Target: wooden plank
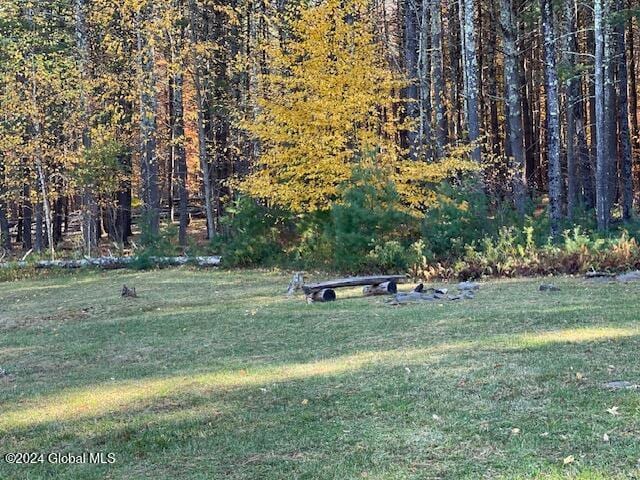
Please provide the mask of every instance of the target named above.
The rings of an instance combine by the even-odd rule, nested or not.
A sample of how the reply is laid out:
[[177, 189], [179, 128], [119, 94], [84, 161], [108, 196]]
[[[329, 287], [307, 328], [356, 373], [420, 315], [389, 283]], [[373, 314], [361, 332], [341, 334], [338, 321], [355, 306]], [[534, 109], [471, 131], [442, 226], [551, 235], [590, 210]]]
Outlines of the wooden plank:
[[346, 287], [372, 285], [378, 285], [387, 282], [392, 281], [399, 283], [406, 279], [406, 275], [383, 275], [381, 276], [369, 276], [351, 277], [339, 279], [313, 284], [304, 285], [303, 290], [307, 295], [314, 292], [329, 288], [332, 289]]

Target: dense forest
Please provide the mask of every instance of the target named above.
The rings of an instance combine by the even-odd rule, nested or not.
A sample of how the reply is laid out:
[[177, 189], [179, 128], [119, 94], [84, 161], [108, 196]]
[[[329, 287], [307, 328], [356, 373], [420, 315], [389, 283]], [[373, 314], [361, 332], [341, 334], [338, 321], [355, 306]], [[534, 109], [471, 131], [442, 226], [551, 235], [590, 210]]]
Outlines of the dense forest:
[[20, 256], [30, 250], [48, 256], [97, 254], [147, 245], [183, 252], [212, 251], [239, 265], [279, 260], [349, 270], [385, 270], [437, 263], [442, 272], [457, 259], [494, 251], [507, 244], [550, 249], [602, 248], [593, 238], [620, 239], [635, 250], [634, 206], [640, 183], [635, 161], [640, 153], [637, 79], [640, 60], [640, 4], [635, 0], [339, 0], [300, 1], [292, 0], [3, 0], [0, 10], [0, 236], [5, 256]]

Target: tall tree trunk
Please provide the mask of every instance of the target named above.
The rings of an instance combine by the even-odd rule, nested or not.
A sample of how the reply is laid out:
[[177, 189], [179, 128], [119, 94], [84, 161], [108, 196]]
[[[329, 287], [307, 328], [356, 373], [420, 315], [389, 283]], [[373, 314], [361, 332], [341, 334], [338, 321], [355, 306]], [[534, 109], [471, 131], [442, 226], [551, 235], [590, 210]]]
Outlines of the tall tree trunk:
[[471, 144], [476, 145], [472, 152], [472, 157], [475, 161], [480, 162], [481, 158], [480, 146], [478, 144], [480, 134], [479, 117], [479, 105], [478, 101], [479, 91], [479, 79], [474, 21], [475, 11], [475, 4], [474, 0], [460, 0], [460, 6], [462, 17], [463, 38], [464, 78], [464, 88], [466, 104], [466, 117], [468, 133], [468, 138]]
[[599, 230], [604, 231], [608, 230], [609, 224], [609, 215], [608, 184], [609, 168], [607, 156], [609, 150], [607, 146], [609, 136], [606, 129], [605, 94], [605, 30], [604, 26], [606, 6], [604, 3], [610, 0], [594, 0], [594, 9], [595, 70], [594, 77], [595, 90], [594, 94], [595, 110], [596, 178], [597, 225]]
[[[132, 234], [131, 224], [132, 220], [132, 151], [128, 148], [124, 151], [122, 151], [118, 157], [118, 165], [121, 172], [121, 178], [119, 182], [118, 190], [115, 196], [115, 228], [116, 238], [113, 239], [120, 244], [125, 245], [129, 243], [129, 238]], [[118, 124], [118, 129], [121, 136], [126, 131], [127, 125], [131, 123], [133, 115], [133, 105], [131, 101], [121, 98], [119, 102], [123, 113]]]
[[0, 246], [9, 251], [12, 249], [10, 231], [6, 207], [5, 209], [6, 204], [5, 204], [0, 201]]
[[[79, 53], [79, 57], [78, 61], [81, 78], [80, 87], [80, 101], [82, 129], [82, 144], [85, 151], [91, 149], [91, 139], [89, 125], [91, 113], [89, 104], [85, 90], [86, 82], [90, 78], [89, 65], [88, 31], [87, 29], [86, 16], [87, 0], [75, 0], [75, 28], [76, 46]], [[96, 219], [98, 207], [92, 191], [92, 184], [83, 185], [82, 199], [83, 201], [83, 216], [82, 229], [85, 249], [88, 256], [92, 256], [92, 250], [97, 247], [97, 228]]]
[[567, 176], [567, 216], [569, 220], [573, 219], [578, 193], [577, 151], [580, 147], [576, 141], [577, 137], [578, 122], [576, 118], [576, 104], [581, 101], [580, 96], [580, 78], [575, 70], [575, 62], [574, 57], [578, 49], [576, 34], [577, 25], [576, 18], [576, 7], [575, 0], [565, 0], [564, 5], [565, 14], [564, 31], [565, 46], [564, 59], [565, 67], [569, 73], [564, 85], [566, 104], [565, 108], [566, 116], [566, 138]]
[[[635, 54], [636, 50], [635, 41], [634, 20], [633, 16], [629, 19], [628, 26], [628, 31], [629, 61], [629, 88], [628, 92], [631, 124], [631, 136], [635, 141], [637, 146], [640, 147], [640, 139], [637, 138], [640, 133], [638, 123], [638, 112], [637, 89], [636, 62]], [[631, 1], [633, 0], [629, 0], [629, 7], [632, 6]]]
[[[42, 162], [41, 135], [41, 127], [38, 100], [36, 63], [33, 48], [29, 53], [31, 65], [30, 91], [31, 115], [31, 140], [34, 145], [33, 162], [36, 168], [36, 175], [43, 204], [48, 242], [52, 260], [55, 255], [51, 216], [51, 211], [48, 193], [47, 183]], [[34, 33], [36, 28], [33, 19], [35, 12], [34, 7], [30, 7], [27, 12], [27, 20], [32, 31]], [[29, 230], [32, 229], [29, 221]], [[29, 237], [31, 232], [29, 231]]]
[[31, 195], [31, 190], [29, 184], [24, 184], [23, 188], [22, 211], [22, 244], [24, 250], [29, 250], [33, 248], [32, 237], [32, 221], [33, 209], [30, 197]]
[[[618, 137], [620, 144], [620, 165], [622, 185], [622, 216], [623, 220], [630, 220], [632, 216], [633, 202], [632, 152], [629, 121], [629, 106], [627, 90], [628, 86], [628, 70], [625, 43], [625, 27], [623, 23], [617, 23], [615, 30], [615, 36], [617, 67], [617, 103]], [[622, 0], [616, 0], [616, 12], [621, 12], [623, 8]]]
[[534, 189], [535, 182], [536, 156], [536, 145], [533, 121], [532, 109], [530, 99], [532, 93], [528, 79], [529, 76], [524, 68], [529, 65], [524, 60], [520, 62], [520, 92], [524, 92], [521, 96], [522, 102], [523, 124], [523, 131], [525, 150], [525, 183], [531, 191]]
[[7, 202], [5, 198], [6, 191], [5, 190], [5, 172], [2, 154], [0, 154], [0, 247], [3, 247], [7, 251], [11, 250], [11, 242], [10, 229], [8, 219], [8, 213], [9, 211]]
[[491, 149], [491, 153], [497, 157], [501, 154], [500, 130], [499, 126], [498, 107], [498, 90], [497, 59], [496, 53], [498, 22], [496, 21], [495, 8], [493, 2], [487, 2], [487, 8], [489, 12], [488, 19], [488, 40], [486, 43], [486, 54], [487, 60], [486, 71], [486, 75], [482, 82], [483, 86], [486, 85], [486, 93], [484, 100], [487, 107], [486, 124], [485, 131], [488, 132]]
[[419, 17], [418, 2], [415, 0], [405, 0], [403, 4], [403, 56], [405, 73], [408, 79], [408, 83], [404, 89], [403, 96], [406, 101], [406, 116], [414, 124], [405, 131], [405, 143], [404, 147], [409, 150], [409, 156], [415, 159], [418, 157], [420, 149], [420, 130], [421, 126], [420, 109], [420, 85], [419, 36]]
[[195, 89], [196, 106], [197, 112], [199, 160], [203, 182], [205, 197], [205, 209], [207, 220], [207, 237], [211, 240], [215, 235], [215, 225], [212, 201], [212, 190], [210, 166], [208, 158], [205, 125], [205, 110], [203, 86], [201, 81], [200, 64], [200, 60], [196, 50], [197, 42], [196, 27], [196, 20], [197, 8], [195, 0], [189, 0], [188, 5], [188, 17], [191, 46], [190, 45], [193, 65], [193, 78]]
[[148, 0], [142, 6], [138, 16], [137, 35], [138, 56], [140, 71], [140, 101], [141, 169], [141, 190], [144, 209], [144, 221], [149, 233], [154, 236], [159, 233], [159, 211], [160, 203], [158, 182], [157, 135], [157, 113], [156, 80], [154, 49], [148, 38], [152, 27], [154, 5]]
[[551, 234], [553, 238], [558, 238], [560, 234], [561, 208], [561, 196], [562, 192], [561, 185], [560, 144], [560, 130], [558, 84], [558, 76], [556, 68], [556, 59], [554, 29], [554, 18], [551, 0], [542, 0], [542, 23], [544, 42], [544, 55], [545, 87], [547, 103], [547, 131], [549, 207]]
[[606, 0], [609, 2], [607, 11], [609, 15], [605, 18], [604, 59], [604, 76], [605, 86], [604, 90], [605, 114], [605, 133], [607, 136], [606, 148], [607, 146], [608, 180], [608, 191], [607, 196], [609, 213], [613, 208], [614, 204], [618, 201], [619, 195], [617, 138], [617, 121], [615, 69], [615, 42], [611, 20], [611, 16], [613, 4], [613, 0]]
[[[211, 91], [212, 95], [209, 111], [211, 116], [208, 125], [213, 132], [212, 143], [214, 153], [213, 158], [212, 178], [215, 221], [215, 231], [221, 233], [221, 224], [220, 219], [224, 214], [224, 201], [230, 199], [231, 195], [228, 180], [232, 173], [231, 149], [229, 147], [230, 128], [229, 87], [228, 64], [232, 55], [230, 54], [231, 46], [235, 44], [235, 39], [230, 38], [227, 31], [228, 27], [227, 14], [220, 8], [215, 11], [213, 18], [213, 38], [217, 39], [218, 53], [216, 60], [213, 64], [213, 83]], [[284, 43], [286, 36], [285, 29], [280, 29], [280, 40]], [[279, 1], [279, 8], [284, 9], [285, 1]], [[219, 0], [221, 8], [226, 4]]]
[[176, 187], [179, 205], [178, 204], [179, 224], [179, 243], [182, 247], [187, 245], [188, 207], [187, 174], [187, 162], [186, 158], [184, 122], [183, 89], [183, 74], [178, 72], [173, 75], [172, 82], [172, 90], [173, 116], [172, 129], [173, 145], [175, 164], [175, 178], [174, 182]]
[[34, 251], [40, 253], [41, 253], [44, 247], [43, 226], [42, 205], [40, 202], [36, 202], [34, 209]]
[[514, 202], [516, 209], [521, 216], [525, 214], [526, 200], [526, 187], [524, 141], [521, 105], [522, 101], [520, 91], [519, 53], [517, 46], [517, 32], [514, 8], [511, 0], [501, 0], [500, 9], [500, 21], [503, 34], [504, 70], [508, 139], [509, 148], [513, 161], [513, 188]]
[[462, 138], [462, 124], [463, 108], [460, 94], [463, 84], [461, 63], [462, 57], [462, 38], [460, 24], [459, 2], [455, 2], [446, 3], [447, 9], [447, 22], [451, 29], [450, 36], [447, 40], [448, 44], [448, 52], [450, 68], [446, 71], [450, 72], [449, 79], [449, 90], [450, 104], [449, 113], [450, 117], [448, 122], [450, 129], [450, 138], [457, 141]]
[[42, 205], [44, 212], [47, 235], [48, 245], [50, 252], [51, 259], [54, 259], [55, 253], [55, 243], [53, 235], [52, 213], [48, 196], [48, 191], [46, 179], [43, 166], [39, 154], [36, 155], [36, 166], [39, 184], [40, 184], [40, 193], [42, 197]]
[[447, 142], [447, 127], [445, 107], [443, 95], [444, 95], [445, 85], [443, 74], [442, 30], [442, 23], [441, 0], [431, 0], [431, 73], [433, 88], [433, 97], [435, 117], [435, 138], [436, 148], [435, 153], [437, 158], [442, 158], [444, 154], [444, 149]]
[[[587, 138], [587, 124], [585, 106], [585, 92], [589, 92], [593, 81], [586, 82], [588, 85], [586, 91], [582, 79], [583, 74], [581, 72], [576, 80], [577, 90], [576, 94], [577, 96], [571, 105], [573, 109], [573, 116], [575, 124], [575, 136], [576, 148], [575, 152], [580, 183], [581, 197], [583, 206], [589, 209], [593, 209], [596, 204], [591, 150]], [[575, 32], [579, 31], [582, 28], [581, 17], [584, 22], [584, 15], [577, 15], [581, 12], [576, 3], [575, 20]], [[582, 45], [586, 43], [587, 51], [590, 51], [588, 46], [589, 42], [578, 42], [577, 33], [573, 36], [577, 45], [573, 47], [576, 54], [580, 54], [584, 53]], [[591, 38], [588, 33], [587, 40]]]
[[431, 43], [430, 26], [430, 0], [421, 0], [418, 45], [418, 63], [419, 85], [419, 116], [418, 147], [420, 156], [428, 158], [432, 158], [433, 154], [433, 149], [431, 148], [432, 138], [432, 115], [431, 92], [431, 51], [430, 47]]
[[130, 152], [126, 152], [119, 157], [119, 162], [123, 171], [123, 175], [126, 179], [121, 182], [120, 188], [116, 195], [116, 233], [117, 237], [116, 241], [124, 245], [128, 244], [129, 238], [132, 234], [131, 228], [132, 212], [132, 203], [131, 182], [130, 180], [132, 167], [131, 162], [131, 156]]

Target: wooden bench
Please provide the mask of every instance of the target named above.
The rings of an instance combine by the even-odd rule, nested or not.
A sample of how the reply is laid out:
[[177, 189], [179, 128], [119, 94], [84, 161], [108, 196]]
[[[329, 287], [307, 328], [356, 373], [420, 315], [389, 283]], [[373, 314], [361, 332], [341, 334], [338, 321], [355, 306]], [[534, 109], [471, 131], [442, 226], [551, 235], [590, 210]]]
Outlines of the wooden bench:
[[323, 302], [336, 300], [335, 289], [349, 287], [360, 286], [364, 287], [363, 291], [364, 295], [376, 295], [393, 294], [397, 293], [397, 283], [400, 283], [406, 279], [406, 275], [383, 275], [379, 276], [363, 276], [343, 278], [319, 283], [302, 285], [302, 288], [309, 302], [319, 301]]

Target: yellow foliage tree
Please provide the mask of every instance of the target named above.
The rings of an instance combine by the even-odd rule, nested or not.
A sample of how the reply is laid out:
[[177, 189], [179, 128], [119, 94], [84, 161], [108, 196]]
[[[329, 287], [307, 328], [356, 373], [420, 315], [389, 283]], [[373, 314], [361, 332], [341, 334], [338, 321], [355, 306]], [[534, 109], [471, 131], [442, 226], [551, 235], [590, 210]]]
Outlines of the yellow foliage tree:
[[269, 47], [270, 72], [262, 77], [262, 97], [259, 102], [260, 111], [255, 120], [245, 126], [261, 141], [262, 155], [254, 171], [242, 183], [243, 189], [251, 195], [300, 212], [324, 210], [338, 197], [339, 186], [350, 179], [355, 167], [369, 166], [384, 169], [409, 207], [417, 207], [428, 201], [428, 186], [443, 179], [455, 170], [469, 168], [469, 162], [449, 159], [438, 163], [403, 160], [399, 142], [399, 131], [405, 127], [400, 118], [402, 107], [397, 93], [406, 82], [391, 70], [385, 62], [380, 45], [376, 43], [367, 0], [325, 0], [320, 4], [304, 8], [291, 23], [289, 41]]

